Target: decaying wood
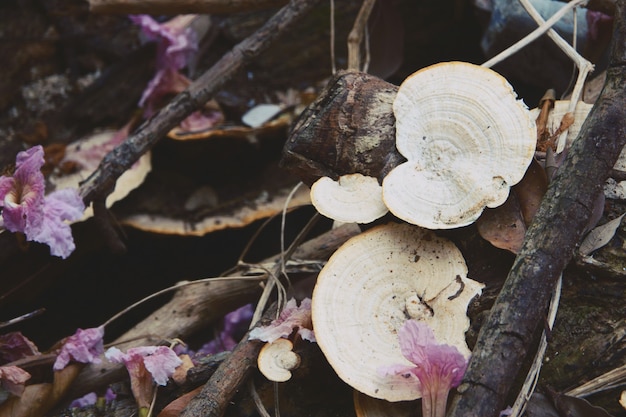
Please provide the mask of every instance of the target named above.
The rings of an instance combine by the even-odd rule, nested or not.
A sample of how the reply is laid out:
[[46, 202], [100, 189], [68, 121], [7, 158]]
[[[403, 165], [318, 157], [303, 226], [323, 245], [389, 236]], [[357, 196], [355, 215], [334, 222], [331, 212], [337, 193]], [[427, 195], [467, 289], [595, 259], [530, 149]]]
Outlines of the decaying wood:
[[[129, 342], [119, 346], [125, 348], [153, 343], [165, 339], [180, 338], [184, 340], [235, 308], [253, 300], [262, 291], [258, 281], [231, 280], [184, 287], [175, 294], [171, 300], [112, 343], [117, 345], [123, 342]], [[294, 253], [293, 259], [325, 260], [346, 240], [360, 232], [359, 228], [353, 225], [345, 225], [323, 234], [302, 244]], [[67, 398], [76, 398], [123, 378], [126, 371], [118, 364], [103, 362], [85, 367], [67, 394]], [[278, 255], [261, 263], [272, 263], [280, 259]], [[237, 271], [230, 276], [241, 274]]]
[[572, 257], [593, 210], [595, 200], [626, 142], [626, 30], [626, 1], [619, 1], [610, 60], [605, 86], [568, 155], [553, 181], [527, 234], [522, 248], [492, 309], [489, 317], [482, 327], [458, 397], [449, 415], [454, 417], [481, 416], [497, 416], [505, 406], [506, 397], [526, 355], [530, 350], [529, 341], [543, 318], [553, 288], [558, 278]]
[[259, 29], [249, 37], [238, 44], [205, 73], [191, 84], [188, 89], [178, 95], [166, 106], [145, 123], [125, 141], [106, 156], [96, 170], [81, 186], [80, 193], [87, 205], [96, 198], [104, 198], [112, 191], [119, 176], [128, 169], [148, 150], [191, 113], [205, 104], [214, 94], [221, 87], [238, 71], [267, 49], [278, 37], [294, 27], [297, 20], [309, 12], [319, 0], [294, 0], [281, 9]]
[[285, 5], [288, 0], [174, 0], [89, 0], [90, 10], [95, 13], [141, 14], [169, 14], [169, 15], [194, 13], [203, 14], [222, 14], [261, 10]]
[[392, 106], [398, 87], [368, 74], [356, 72], [339, 72], [328, 84], [325, 90], [321, 92], [319, 98], [302, 113], [295, 124], [285, 145], [281, 165], [290, 170], [309, 186], [321, 176], [327, 176], [335, 179], [344, 174], [357, 173], [377, 177], [381, 182], [390, 170], [405, 160], [395, 148], [395, 120], [392, 110]]

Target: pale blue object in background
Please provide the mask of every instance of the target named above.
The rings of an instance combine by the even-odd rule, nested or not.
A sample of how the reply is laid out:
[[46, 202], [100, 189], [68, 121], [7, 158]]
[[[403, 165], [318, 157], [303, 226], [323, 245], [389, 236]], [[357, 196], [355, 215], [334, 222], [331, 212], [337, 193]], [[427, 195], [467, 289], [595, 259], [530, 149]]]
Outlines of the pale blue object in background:
[[[493, 68], [512, 81], [516, 80], [541, 89], [556, 88], [557, 97], [564, 93], [569, 84], [574, 64], [552, 41], [546, 34]], [[538, 26], [517, 0], [492, 0], [491, 5], [491, 17], [482, 39], [481, 46], [485, 54], [489, 58], [497, 54], [524, 37]], [[592, 41], [588, 35], [587, 10], [583, 8], [577, 8], [577, 50], [596, 65], [595, 75], [605, 66], [606, 45]], [[574, 14], [570, 12], [553, 27], [567, 42], [572, 43], [574, 31]], [[545, 0], [530, 0], [537, 10], [546, 20], [564, 6], [564, 2]], [[532, 107], [538, 103], [526, 103]]]

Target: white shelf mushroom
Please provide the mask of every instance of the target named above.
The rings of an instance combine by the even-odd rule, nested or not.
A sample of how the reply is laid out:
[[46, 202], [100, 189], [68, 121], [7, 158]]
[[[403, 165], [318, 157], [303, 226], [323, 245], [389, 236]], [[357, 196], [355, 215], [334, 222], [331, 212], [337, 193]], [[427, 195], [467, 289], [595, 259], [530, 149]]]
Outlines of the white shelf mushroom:
[[396, 122], [396, 148], [408, 161], [396, 167], [383, 180], [383, 199], [391, 212], [407, 222], [431, 229], [445, 229], [468, 225], [477, 219], [485, 207], [495, 207], [503, 204], [508, 195], [510, 187], [521, 180], [534, 154], [536, 142], [535, 124], [523, 102], [516, 99], [516, 94], [504, 78], [492, 70], [464, 62], [446, 62], [425, 68], [408, 77], [401, 85], [393, 105]]
[[381, 375], [378, 370], [381, 366], [406, 363], [410, 364], [401, 353], [397, 333], [407, 319], [423, 320], [432, 328], [438, 342], [455, 346], [467, 358], [470, 354], [464, 338], [469, 325], [466, 311], [470, 300], [481, 293], [483, 285], [466, 277], [467, 268], [460, 252], [452, 242], [436, 236], [433, 232], [405, 224], [388, 224], [373, 228], [351, 239], [335, 252], [319, 275], [312, 299], [312, 319], [318, 344], [329, 362], [341, 379], [359, 391], [373, 397], [390, 401], [412, 400], [422, 397], [414, 382], [397, 375]]
[[337, 221], [345, 223], [369, 223], [385, 215], [388, 211], [382, 199], [382, 189], [376, 178], [357, 173], [341, 176], [337, 182], [328, 177], [321, 177], [311, 186], [311, 200], [316, 209], [323, 215]]

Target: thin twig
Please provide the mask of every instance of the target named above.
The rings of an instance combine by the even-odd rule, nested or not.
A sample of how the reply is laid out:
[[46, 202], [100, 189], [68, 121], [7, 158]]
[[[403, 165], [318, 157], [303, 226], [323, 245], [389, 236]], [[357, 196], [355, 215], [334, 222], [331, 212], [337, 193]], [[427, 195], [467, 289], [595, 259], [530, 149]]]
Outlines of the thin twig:
[[595, 378], [565, 393], [566, 395], [578, 397], [585, 397], [615, 386], [626, 383], [626, 365], [622, 365], [621, 367], [617, 368]]
[[[594, 65], [586, 59], [580, 54], [559, 35], [554, 29], [549, 29], [547, 34], [553, 41], [568, 57], [574, 61], [578, 69], [578, 76], [570, 98], [570, 102], [568, 112], [573, 114], [580, 99], [584, 86], [585, 81], [590, 72], [594, 70]], [[540, 25], [546, 22], [530, 2], [529, 0], [520, 0], [520, 2], [532, 18]], [[557, 153], [562, 152], [568, 144], [568, 134], [569, 128], [561, 134], [558, 140], [557, 147]], [[574, 7], [580, 5], [586, 5], [589, 0], [575, 0], [566, 5]]]
[[333, 76], [337, 72], [336, 65], [335, 42], [335, 7], [334, 0], [330, 0], [330, 44], [331, 66]]
[[[249, 331], [237, 345], [232, 352], [219, 366], [204, 386], [200, 393], [194, 397], [180, 415], [182, 417], [194, 417], [198, 416], [209, 417], [217, 417], [223, 415], [231, 399], [256, 365], [256, 359], [263, 344], [260, 340], [249, 340]], [[266, 312], [262, 318], [269, 320], [276, 313], [277, 307], [275, 302]], [[260, 322], [255, 325], [263, 324]]]
[[362, 5], [356, 18], [352, 29], [348, 36], [348, 71], [361, 71], [361, 45], [364, 39], [368, 20], [375, 3], [375, 0], [364, 0]]
[[[589, 0], [574, 0], [573, 2], [567, 3], [545, 22], [540, 15], [538, 15], [543, 22], [534, 30], [526, 36], [514, 44], [482, 64], [483, 67], [490, 68], [506, 59], [519, 51], [531, 43], [545, 33], [550, 31], [554, 32], [552, 26], [562, 19], [565, 14], [577, 6], [588, 1]], [[525, 7], [525, 0], [520, 0], [520, 2]], [[570, 45], [565, 42], [569, 50], [572, 49]], [[532, 13], [526, 9], [530, 15], [534, 18]], [[571, 51], [568, 56], [572, 57]], [[561, 47], [559, 43], [556, 44]], [[576, 61], [573, 57], [572, 59]]]

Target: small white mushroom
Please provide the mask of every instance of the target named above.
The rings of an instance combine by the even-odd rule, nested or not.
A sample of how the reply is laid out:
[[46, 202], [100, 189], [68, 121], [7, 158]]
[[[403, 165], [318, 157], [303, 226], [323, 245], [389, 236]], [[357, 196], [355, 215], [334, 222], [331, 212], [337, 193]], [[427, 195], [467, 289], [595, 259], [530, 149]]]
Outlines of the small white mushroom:
[[291, 371], [300, 365], [300, 356], [292, 351], [293, 345], [291, 341], [287, 339], [280, 338], [271, 343], [266, 343], [259, 353], [257, 360], [257, 364], [260, 371], [268, 380], [276, 382], [285, 382], [291, 378]]
[[465, 340], [465, 333], [469, 327], [469, 319], [466, 315], [467, 306], [472, 298], [481, 293], [483, 285], [466, 277], [467, 268], [460, 252], [452, 242], [436, 236], [433, 232], [405, 224], [389, 224], [375, 227], [349, 240], [336, 251], [319, 274], [312, 298], [312, 319], [317, 341], [323, 353], [340, 378], [357, 390], [373, 397], [390, 401], [402, 401], [420, 398], [421, 394], [413, 382], [399, 375], [380, 375], [379, 367], [396, 363], [412, 364], [401, 354], [397, 332], [408, 319], [422, 320], [432, 328], [438, 342], [455, 346], [466, 358], [471, 354]]
[[526, 106], [520, 101], [506, 79], [490, 69], [463, 62], [448, 62], [427, 67], [413, 74], [401, 84], [393, 106], [396, 123], [396, 148], [408, 161], [394, 168], [383, 180], [383, 198], [390, 212], [409, 223], [432, 229], [445, 229], [468, 225], [475, 221], [486, 207], [497, 207], [506, 201], [510, 187], [521, 180], [534, 154], [536, 142], [535, 124]]
[[341, 176], [337, 182], [327, 177], [321, 177], [311, 186], [311, 202], [322, 215], [343, 223], [369, 223], [385, 215], [388, 211], [382, 199], [382, 189], [376, 178], [357, 173]]

